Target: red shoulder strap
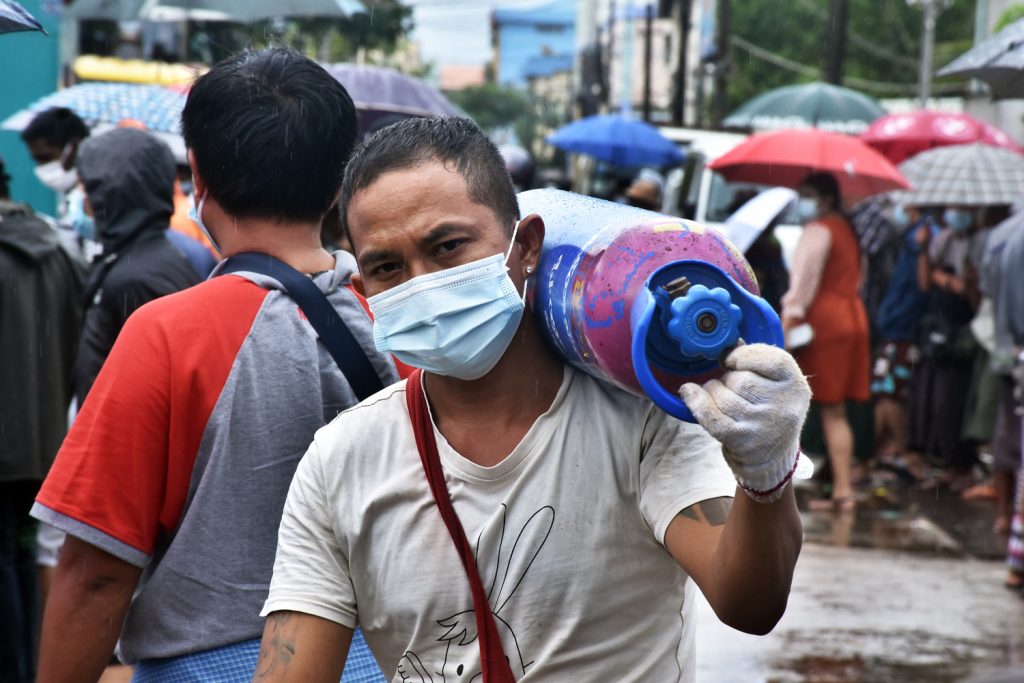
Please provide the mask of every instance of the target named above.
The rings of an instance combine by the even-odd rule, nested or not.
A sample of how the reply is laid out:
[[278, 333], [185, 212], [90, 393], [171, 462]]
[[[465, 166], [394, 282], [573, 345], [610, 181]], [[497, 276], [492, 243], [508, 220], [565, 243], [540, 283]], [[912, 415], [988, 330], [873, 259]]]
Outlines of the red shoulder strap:
[[513, 675], [496, 628], [494, 617], [479, 575], [472, 548], [452, 505], [440, 461], [429, 410], [422, 389], [421, 370], [416, 370], [408, 377], [406, 392], [407, 403], [417, 446], [428, 484], [440, 513], [451, 536], [470, 583], [481, 656], [483, 683], [514, 683], [515, 679]]

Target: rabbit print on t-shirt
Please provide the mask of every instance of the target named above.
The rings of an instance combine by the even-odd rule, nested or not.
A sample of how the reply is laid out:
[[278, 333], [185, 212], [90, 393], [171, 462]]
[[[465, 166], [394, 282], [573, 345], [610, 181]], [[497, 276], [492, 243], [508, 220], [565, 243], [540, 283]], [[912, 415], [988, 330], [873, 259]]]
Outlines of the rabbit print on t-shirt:
[[[517, 533], [506, 529], [508, 513], [506, 506], [502, 505], [499, 522], [484, 529], [477, 539], [475, 559], [505, 653], [515, 677], [520, 679], [534, 662], [527, 653], [522, 652], [515, 632], [516, 624], [508, 622], [502, 615], [549, 537], [553, 526], [555, 513], [552, 507], [546, 506], [534, 513]], [[471, 604], [465, 609], [436, 621], [440, 628], [437, 640], [446, 644], [442, 661], [426, 662], [414, 651], [407, 651], [399, 661], [398, 672], [403, 682], [418, 683], [465, 683], [482, 680], [475, 614]]]

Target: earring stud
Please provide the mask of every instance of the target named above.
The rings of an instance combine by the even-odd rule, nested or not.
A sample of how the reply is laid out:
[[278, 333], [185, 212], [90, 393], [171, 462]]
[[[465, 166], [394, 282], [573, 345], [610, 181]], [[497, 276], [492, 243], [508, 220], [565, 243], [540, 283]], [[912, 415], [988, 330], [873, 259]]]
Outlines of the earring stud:
[[533, 270], [533, 266], [527, 266], [526, 269], [526, 273], [528, 274], [532, 274]]

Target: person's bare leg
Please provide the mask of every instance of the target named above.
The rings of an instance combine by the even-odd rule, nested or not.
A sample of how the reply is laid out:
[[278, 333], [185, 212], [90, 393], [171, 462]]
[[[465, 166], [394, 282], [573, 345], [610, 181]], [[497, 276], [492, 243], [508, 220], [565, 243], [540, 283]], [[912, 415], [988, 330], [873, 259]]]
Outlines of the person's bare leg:
[[995, 530], [998, 535], [1005, 535], [1009, 533], [1013, 512], [1014, 498], [1016, 487], [1016, 473], [1000, 469], [993, 469], [993, 483], [996, 495], [996, 509]]
[[853, 433], [846, 416], [845, 405], [841, 402], [833, 404], [818, 404], [826, 447], [831, 467], [833, 482], [832, 499], [835, 501], [852, 500], [853, 494], [851, 478], [851, 467], [853, 452]]

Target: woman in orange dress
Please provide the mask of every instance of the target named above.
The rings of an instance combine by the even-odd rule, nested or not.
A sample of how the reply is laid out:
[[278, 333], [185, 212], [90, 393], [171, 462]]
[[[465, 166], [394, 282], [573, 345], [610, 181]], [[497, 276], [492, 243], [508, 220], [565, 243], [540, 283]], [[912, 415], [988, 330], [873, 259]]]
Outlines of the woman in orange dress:
[[846, 416], [846, 400], [867, 401], [870, 397], [870, 365], [869, 330], [866, 312], [859, 294], [861, 275], [860, 250], [853, 229], [842, 214], [842, 201], [837, 181], [830, 174], [816, 173], [807, 177], [798, 189], [800, 196], [799, 206], [804, 229], [793, 256], [790, 287], [782, 301], [783, 328], [788, 330], [807, 322], [813, 331], [813, 340], [793, 353], [808, 379], [819, 414], [833, 477], [832, 498], [824, 507], [838, 511], [852, 510], [855, 504], [851, 475], [854, 442], [852, 430]]

